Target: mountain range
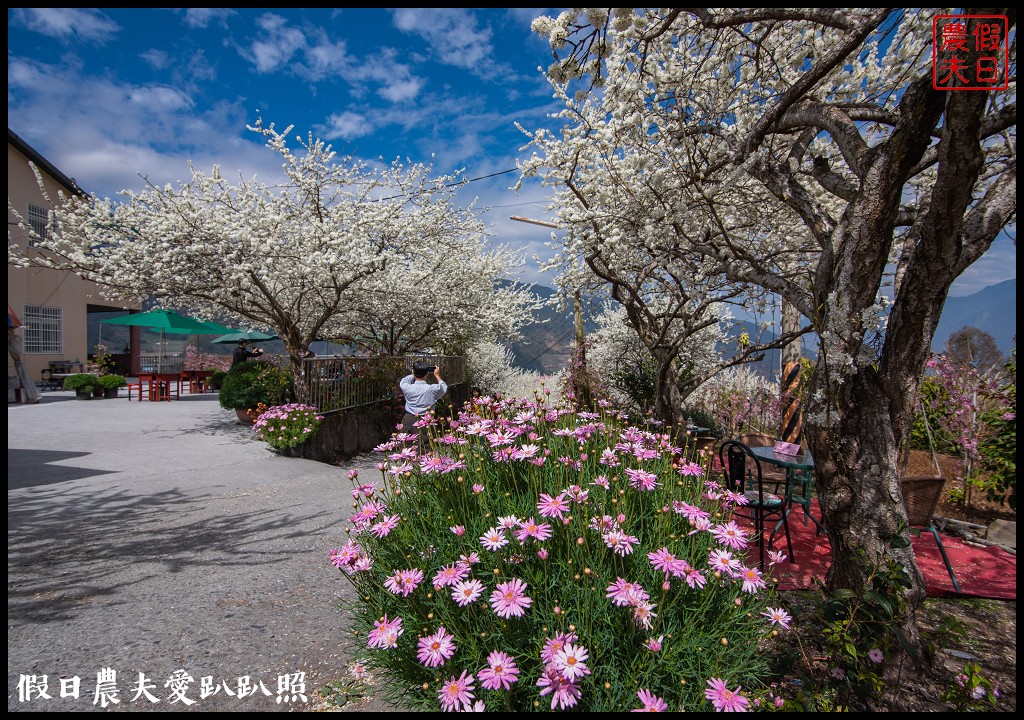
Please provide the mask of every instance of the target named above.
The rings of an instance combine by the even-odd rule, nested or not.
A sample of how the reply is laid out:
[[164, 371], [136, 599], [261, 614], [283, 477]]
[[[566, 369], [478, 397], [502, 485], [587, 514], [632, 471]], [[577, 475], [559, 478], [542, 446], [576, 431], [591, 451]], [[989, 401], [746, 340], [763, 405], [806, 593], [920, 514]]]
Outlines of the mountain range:
[[[969, 296], [947, 298], [931, 346], [935, 352], [942, 352], [950, 335], [966, 326], [973, 326], [991, 335], [1000, 351], [1007, 355], [1015, 347], [1016, 325], [1016, 279], [1011, 279], [988, 287]], [[565, 366], [572, 354], [574, 339], [573, 315], [571, 310], [559, 312], [549, 305], [534, 314], [538, 321], [524, 328], [522, 340], [508, 344], [515, 356], [515, 366], [543, 374], [555, 373]], [[775, 377], [780, 364], [780, 351], [767, 351], [763, 360], [753, 365], [755, 371], [767, 377]], [[753, 324], [741, 321], [735, 324], [731, 334], [735, 338], [745, 331], [753, 338], [755, 334]], [[535, 284], [531, 289], [541, 299], [549, 300], [557, 293], [553, 288]], [[804, 342], [804, 355], [813, 358], [816, 354], [816, 336], [807, 335]], [[584, 320], [584, 332], [589, 335], [597, 331], [597, 324], [590, 320]], [[769, 341], [773, 336], [762, 331], [762, 341]], [[722, 351], [729, 352], [731, 342], [723, 346]]]

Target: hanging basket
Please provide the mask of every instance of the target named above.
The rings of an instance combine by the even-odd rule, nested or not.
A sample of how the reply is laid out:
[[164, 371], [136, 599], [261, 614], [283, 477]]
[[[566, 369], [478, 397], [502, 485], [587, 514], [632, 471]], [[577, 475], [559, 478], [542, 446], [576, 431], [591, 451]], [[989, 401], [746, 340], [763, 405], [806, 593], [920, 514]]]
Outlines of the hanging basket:
[[926, 526], [930, 524], [937, 508], [945, 482], [945, 478], [940, 476], [908, 476], [900, 480], [904, 503], [910, 526]]

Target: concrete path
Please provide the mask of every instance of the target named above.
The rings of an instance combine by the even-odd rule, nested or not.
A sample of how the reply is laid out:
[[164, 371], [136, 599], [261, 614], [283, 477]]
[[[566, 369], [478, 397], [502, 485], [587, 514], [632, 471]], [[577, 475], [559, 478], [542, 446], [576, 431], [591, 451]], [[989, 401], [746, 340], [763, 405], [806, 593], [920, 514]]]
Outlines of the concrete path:
[[[351, 505], [349, 467], [376, 474], [376, 458], [358, 458], [345, 468], [275, 455], [211, 395], [185, 396], [171, 403], [128, 402], [124, 389], [120, 399], [77, 401], [71, 392], [44, 393], [40, 405], [8, 405], [8, 711], [101, 711], [104, 697], [97, 699], [98, 675], [113, 668], [119, 704], [109, 704], [106, 710], [275, 711], [323, 709], [312, 694], [330, 682], [345, 679], [351, 640], [345, 608], [353, 602], [352, 586], [328, 562], [329, 549], [342, 545]], [[304, 673], [306, 702], [286, 691], [287, 702], [278, 701], [300, 673]], [[25, 702], [26, 676], [45, 679], [47, 699], [32, 691]], [[390, 710], [382, 701], [372, 698], [344, 710]], [[246, 675], [256, 694], [239, 698], [239, 684]], [[144, 674], [156, 704], [139, 691], [139, 672]], [[70, 680], [63, 699], [61, 679], [81, 678], [76, 700]], [[219, 691], [201, 699], [203, 678]], [[177, 673], [194, 679], [177, 687], [172, 682]]]

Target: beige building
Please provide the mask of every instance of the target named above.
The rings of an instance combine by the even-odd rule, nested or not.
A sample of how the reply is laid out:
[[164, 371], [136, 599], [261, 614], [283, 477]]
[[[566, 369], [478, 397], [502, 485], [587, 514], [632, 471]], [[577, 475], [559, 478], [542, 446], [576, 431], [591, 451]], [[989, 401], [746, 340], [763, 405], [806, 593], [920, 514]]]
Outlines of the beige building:
[[[30, 378], [40, 381], [53, 362], [85, 362], [95, 348], [89, 347], [88, 313], [139, 310], [139, 304], [117, 305], [103, 299], [96, 285], [71, 272], [32, 267], [21, 268], [8, 265], [8, 304], [25, 326], [19, 330], [23, 341], [23, 360]], [[46, 234], [50, 208], [40, 189], [30, 163], [34, 164], [42, 175], [48, 196], [58, 198], [58, 192], [86, 195], [74, 182], [8, 128], [8, 148], [9, 240], [26, 248], [30, 239], [10, 210], [11, 205], [41, 235]], [[138, 330], [132, 333], [128, 357], [138, 358]], [[16, 376], [13, 361], [8, 355], [8, 378]], [[118, 353], [127, 348], [110, 348]], [[12, 395], [9, 382], [9, 402]]]

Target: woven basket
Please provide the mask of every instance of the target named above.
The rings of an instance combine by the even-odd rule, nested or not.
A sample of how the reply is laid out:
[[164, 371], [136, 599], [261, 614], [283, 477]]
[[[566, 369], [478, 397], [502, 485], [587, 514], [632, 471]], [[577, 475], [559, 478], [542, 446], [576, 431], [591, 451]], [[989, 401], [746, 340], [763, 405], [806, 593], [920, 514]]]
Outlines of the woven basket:
[[945, 478], [940, 476], [908, 476], [900, 480], [905, 508], [910, 526], [925, 526], [930, 525], [945, 484]]

